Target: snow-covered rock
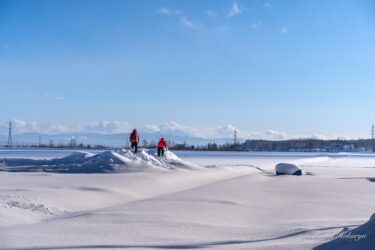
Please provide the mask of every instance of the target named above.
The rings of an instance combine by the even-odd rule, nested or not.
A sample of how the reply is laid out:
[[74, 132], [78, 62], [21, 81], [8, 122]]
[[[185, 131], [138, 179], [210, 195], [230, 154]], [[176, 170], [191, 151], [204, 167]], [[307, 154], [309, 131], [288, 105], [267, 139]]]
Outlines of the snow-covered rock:
[[290, 163], [280, 163], [276, 165], [275, 169], [276, 171], [276, 175], [302, 175], [303, 173], [302, 169], [298, 166], [294, 164]]
[[136, 154], [129, 150], [121, 149], [120, 150], [106, 151], [101, 153], [95, 154], [84, 152], [75, 152], [68, 156], [63, 158], [57, 158], [49, 160], [21, 159], [7, 159], [9, 158], [0, 159], [0, 171], [21, 172], [36, 172], [40, 171], [47, 172], [70, 173], [102, 173], [125, 172], [143, 171], [150, 170], [186, 169], [192, 169], [199, 168], [199, 166], [181, 159], [171, 152], [167, 151], [164, 157], [157, 158], [143, 150]]

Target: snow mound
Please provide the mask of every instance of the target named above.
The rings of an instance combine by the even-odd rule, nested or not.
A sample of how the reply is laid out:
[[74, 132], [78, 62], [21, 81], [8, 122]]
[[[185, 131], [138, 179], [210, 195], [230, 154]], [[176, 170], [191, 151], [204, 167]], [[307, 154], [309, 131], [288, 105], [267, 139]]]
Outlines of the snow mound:
[[302, 169], [298, 166], [294, 164], [290, 163], [280, 163], [275, 166], [276, 174], [277, 175], [302, 175], [303, 173]]
[[370, 218], [370, 220], [364, 224], [352, 230], [341, 232], [335, 235], [335, 239], [327, 243], [321, 245], [314, 248], [314, 250], [338, 249], [343, 250], [347, 250], [374, 249], [375, 243], [375, 212]]
[[200, 168], [197, 165], [183, 160], [178, 157], [173, 153], [171, 151], [167, 151], [164, 153], [164, 157], [161, 159], [163, 163], [174, 167], [176, 168], [180, 168], [193, 169]]
[[126, 172], [156, 170], [189, 169], [195, 169], [200, 168], [199, 166], [181, 159], [171, 152], [167, 151], [164, 157], [157, 158], [143, 150], [138, 153], [134, 153], [129, 150], [122, 149], [118, 150], [108, 151], [96, 154], [78, 151], [73, 153], [67, 157], [48, 160], [23, 159], [7, 158], [0, 159], [0, 171], [19, 172], [39, 172], [76, 173], [103, 173]]
[[0, 157], [0, 164], [3, 163], [8, 166], [25, 166], [32, 165], [36, 166], [45, 165], [53, 165], [74, 164], [72, 163], [77, 164], [85, 162], [90, 157], [94, 156], [94, 154], [88, 152], [78, 151], [62, 158], [57, 158], [49, 160], [41, 159], [30, 159], [20, 158], [22, 159], [14, 158], [7, 158], [1, 159]]

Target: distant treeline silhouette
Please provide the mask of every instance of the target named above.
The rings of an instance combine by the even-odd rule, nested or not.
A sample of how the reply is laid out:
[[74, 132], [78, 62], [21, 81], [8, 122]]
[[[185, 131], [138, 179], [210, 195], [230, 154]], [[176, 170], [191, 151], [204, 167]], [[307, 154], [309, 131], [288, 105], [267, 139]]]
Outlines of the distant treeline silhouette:
[[[334, 140], [304, 139], [294, 139], [292, 140], [280, 140], [276, 141], [268, 140], [247, 140], [241, 143], [229, 143], [219, 144], [215, 142], [204, 144], [206, 145], [191, 145], [186, 142], [182, 143], [176, 143], [173, 141], [168, 141], [169, 150], [184, 150], [207, 151], [266, 151], [270, 152], [274, 151], [281, 152], [371, 152], [375, 151], [375, 140], [370, 139], [342, 140], [338, 139]], [[12, 148], [44, 148], [67, 149], [110, 149], [115, 147], [100, 145], [94, 145], [79, 143], [79, 144], [72, 140], [65, 144], [55, 144], [51, 142], [47, 144], [30, 144], [14, 143]], [[144, 140], [142, 141], [141, 148], [151, 149], [156, 147], [155, 141], [149, 143]], [[8, 148], [7, 145], [2, 144], [1, 148]], [[128, 148], [127, 144], [124, 148]]]

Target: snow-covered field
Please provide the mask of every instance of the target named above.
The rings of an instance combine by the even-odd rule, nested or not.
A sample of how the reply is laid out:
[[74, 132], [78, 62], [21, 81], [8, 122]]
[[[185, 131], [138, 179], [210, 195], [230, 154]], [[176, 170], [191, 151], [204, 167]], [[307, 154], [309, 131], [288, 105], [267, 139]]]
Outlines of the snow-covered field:
[[[18, 151], [0, 150], [0, 158], [25, 158], [21, 160], [0, 160], [0, 203], [0, 249], [118, 249], [122, 248], [145, 249], [153, 248], [174, 249], [206, 248], [221, 249], [375, 249], [375, 218], [369, 220], [375, 209], [375, 154], [266, 153], [180, 152], [170, 153], [162, 161], [150, 155], [131, 155], [128, 151], [77, 153], [63, 160], [53, 160], [54, 157], [67, 157], [72, 151]], [[290, 163], [298, 165], [307, 174], [300, 176], [284, 175], [276, 177], [274, 168], [277, 163]]]

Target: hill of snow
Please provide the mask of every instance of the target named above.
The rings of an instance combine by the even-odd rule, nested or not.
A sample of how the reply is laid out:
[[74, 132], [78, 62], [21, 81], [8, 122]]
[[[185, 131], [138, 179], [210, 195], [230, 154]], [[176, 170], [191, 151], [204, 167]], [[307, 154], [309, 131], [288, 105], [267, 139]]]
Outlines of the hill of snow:
[[46, 172], [69, 173], [104, 173], [127, 172], [152, 170], [185, 169], [196, 169], [200, 166], [183, 160], [170, 151], [166, 152], [164, 157], [159, 158], [152, 155], [153, 154], [143, 150], [136, 154], [129, 150], [119, 149], [120, 150], [106, 151], [101, 153], [95, 154], [79, 151], [62, 158], [48, 159], [28, 159], [6, 158], [0, 159], [0, 171], [19, 172]]

